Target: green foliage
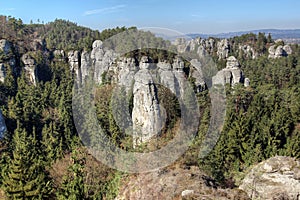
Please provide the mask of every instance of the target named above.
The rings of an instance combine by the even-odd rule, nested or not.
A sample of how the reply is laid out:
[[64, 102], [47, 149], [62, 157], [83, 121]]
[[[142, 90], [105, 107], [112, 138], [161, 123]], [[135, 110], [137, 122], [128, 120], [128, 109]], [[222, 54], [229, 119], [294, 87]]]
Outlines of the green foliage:
[[52, 189], [50, 180], [49, 179], [40, 155], [38, 144], [36, 137], [35, 132], [29, 135], [27, 132], [18, 125], [13, 138], [14, 146], [12, 156], [9, 161], [7, 166], [3, 170], [3, 181], [4, 189], [9, 199], [45, 199], [49, 198]]
[[[86, 154], [77, 150], [81, 147], [74, 124], [72, 113], [72, 101], [73, 77], [67, 62], [52, 61], [47, 51], [35, 51], [31, 44], [36, 38], [47, 41], [47, 49], [80, 50], [91, 50], [92, 42], [96, 39], [105, 40], [123, 31], [132, 31], [133, 35], [127, 35], [121, 45], [117, 46], [116, 50], [126, 52], [139, 46], [156, 46], [162, 48], [170, 48], [171, 44], [149, 32], [139, 31], [134, 27], [128, 28], [122, 27], [104, 30], [100, 33], [65, 20], [59, 20], [46, 24], [23, 24], [22, 20], [0, 16], [0, 38], [6, 38], [13, 44], [17, 42], [21, 45], [7, 54], [0, 52], [0, 61], [5, 63], [6, 75], [4, 83], [0, 83], [0, 103], [7, 127], [7, 137], [1, 143], [5, 143], [5, 151], [1, 151], [0, 166], [2, 170], [0, 181], [9, 199], [53, 199], [52, 190], [57, 190], [57, 199], [114, 199], [117, 195], [123, 174], [106, 169], [100, 172], [99, 180], [92, 180], [88, 173]], [[275, 155], [285, 155], [300, 158], [300, 46], [291, 44], [294, 53], [286, 58], [268, 59], [266, 50], [274, 42], [270, 34], [266, 37], [264, 33], [254, 34], [250, 33], [230, 39], [231, 49], [230, 55], [238, 56], [244, 73], [251, 81], [251, 87], [236, 86], [232, 88], [227, 88], [227, 103], [226, 118], [221, 136], [213, 151], [203, 160], [198, 160], [198, 153], [209, 128], [211, 115], [209, 94], [208, 90], [196, 94], [201, 116], [198, 133], [190, 148], [179, 161], [187, 165], [194, 165], [198, 164], [217, 180], [223, 182], [229, 179], [233, 179], [251, 165]], [[132, 88], [126, 95], [125, 88], [118, 88], [111, 83], [111, 72], [101, 74], [102, 84], [96, 89], [95, 98], [96, 113], [101, 127], [112, 143], [121, 148], [132, 151], [132, 138], [126, 135], [126, 124], [129, 125], [133, 106], [133, 97]], [[156, 90], [160, 104], [166, 111], [166, 123], [161, 135], [162, 144], [166, 143], [165, 139], [173, 136], [180, 121], [181, 112], [178, 100], [170, 90], [162, 86], [157, 86]], [[47, 172], [53, 163], [62, 159], [72, 148], [71, 162], [62, 184], [52, 185]], [[172, 62], [176, 55], [167, 51], [148, 48], [143, 48], [125, 54], [139, 62], [142, 56], [149, 56], [154, 63], [161, 61]], [[36, 86], [29, 84], [24, 72], [19, 74], [21, 68], [20, 55], [26, 52], [36, 61], [39, 81]], [[256, 59], [250, 59], [242, 55], [238, 49], [240, 45], [248, 45], [261, 55]], [[212, 66], [212, 59], [203, 60], [206, 81], [210, 85], [211, 78], [216, 72]], [[218, 60], [215, 50], [212, 54], [219, 70], [225, 67], [225, 60]], [[187, 106], [193, 106], [194, 100], [190, 95], [185, 95], [184, 100]], [[14, 57], [17, 64], [16, 69], [12, 69], [8, 64], [10, 57]], [[186, 60], [184, 71], [187, 78], [191, 71], [190, 66]], [[111, 41], [112, 45], [117, 41], [117, 37]], [[189, 77], [192, 84], [196, 81]], [[95, 138], [93, 143], [99, 142]], [[185, 91], [190, 94], [194, 91]], [[90, 124], [83, 125], [88, 128]]]
[[62, 186], [57, 195], [59, 200], [81, 200], [86, 199], [85, 196], [84, 175], [84, 171], [85, 159], [83, 156], [83, 154], [76, 150], [73, 150], [71, 157], [71, 162], [72, 164], [70, 165], [68, 170], [69, 172], [67, 176], [65, 176], [63, 181]]
[[122, 177], [122, 173], [120, 172], [116, 172], [112, 174], [112, 178], [104, 184], [104, 185], [100, 191], [96, 199], [115, 199], [117, 196], [119, 192], [120, 182]]
[[83, 27], [79, 26], [75, 23], [69, 21], [58, 19], [54, 20], [56, 21], [44, 25], [43, 30], [40, 31], [41, 37], [45, 39], [47, 46], [48, 49], [56, 49], [73, 50], [84, 49], [88, 50], [92, 47], [92, 43], [95, 39], [99, 39], [100, 35], [99, 31], [94, 31], [90, 29]]
[[127, 30], [135, 30], [138, 28], [134, 27], [127, 28], [123, 26], [124, 27], [120, 27], [116, 26], [118, 27], [111, 29], [107, 29], [103, 30], [100, 34], [100, 38], [99, 39], [103, 41], [115, 35], [123, 32]]

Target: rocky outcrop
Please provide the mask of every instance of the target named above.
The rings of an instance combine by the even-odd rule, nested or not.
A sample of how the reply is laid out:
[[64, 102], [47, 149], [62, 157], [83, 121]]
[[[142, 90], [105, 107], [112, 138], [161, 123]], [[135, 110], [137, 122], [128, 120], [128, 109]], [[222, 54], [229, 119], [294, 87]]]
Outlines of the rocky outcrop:
[[248, 200], [249, 198], [246, 193], [240, 190], [233, 190], [217, 188], [214, 180], [207, 176], [202, 172], [196, 166], [193, 166], [184, 168], [179, 168], [161, 169], [161, 170], [149, 173], [142, 173], [134, 175], [129, 176], [122, 180], [120, 185], [119, 194], [114, 200], [123, 200], [127, 199], [134, 200], [143, 200], [162, 199], [166, 200], [181, 199], [213, 199], [232, 200], [237, 199], [244, 200]]
[[76, 78], [77, 82], [81, 82], [80, 67], [80, 55], [79, 51], [75, 51], [71, 50], [73, 51], [68, 52], [68, 62], [70, 66], [71, 72], [75, 74], [76, 76]]
[[268, 50], [269, 54], [269, 58], [274, 58], [287, 57], [287, 56], [292, 54], [292, 48], [288, 45], [283, 45], [285, 46], [279, 45], [280, 46], [275, 45], [271, 45], [273, 46], [270, 46]]
[[276, 156], [260, 163], [252, 168], [250, 172], [247, 174], [239, 188], [244, 191], [248, 194], [250, 198], [255, 199], [273, 199], [277, 198], [281, 196], [281, 199], [287, 199], [300, 200], [300, 161], [290, 157]]
[[243, 72], [240, 68], [240, 65], [237, 59], [233, 56], [232, 56], [227, 59], [226, 68], [225, 68], [220, 71], [213, 77], [212, 81], [213, 85], [222, 85], [229, 84], [232, 86], [239, 83], [244, 83], [244, 79], [245, 79]]
[[283, 49], [286, 54], [287, 55], [291, 55], [293, 53], [292, 49], [289, 45], [285, 45], [284, 44]]
[[12, 53], [12, 47], [9, 41], [3, 39], [1, 40], [0, 41], [0, 52], [3, 56], [3, 57], [1, 56], [3, 59], [0, 60], [0, 82], [4, 82], [4, 80], [6, 76], [7, 72], [7, 68], [10, 67], [13, 69], [15, 68], [15, 66], [16, 62], [14, 57]]
[[3, 39], [1, 39], [0, 42], [0, 53], [2, 51], [4, 54], [8, 54], [11, 50], [11, 46], [9, 42], [7, 40]]
[[133, 130], [133, 140], [134, 146], [139, 145], [148, 141], [154, 136], [159, 135], [162, 128], [162, 124], [164, 123], [161, 113], [160, 107], [157, 95], [157, 89], [152, 77], [149, 71], [151, 64], [149, 62], [147, 57], [142, 57], [140, 64], [140, 70], [135, 74], [134, 78], [135, 82], [133, 90], [134, 99], [133, 100], [134, 104], [132, 112]]
[[186, 44], [187, 42], [185, 38], [176, 38], [175, 43], [174, 41], [174, 45], [177, 47], [177, 51], [180, 53], [182, 53], [186, 52], [187, 48], [187, 44]]
[[0, 139], [2, 139], [4, 135], [4, 134], [6, 131], [7, 130], [4, 118], [3, 117], [1, 109], [0, 111]]
[[190, 63], [191, 63], [191, 67], [192, 69], [190, 71], [190, 77], [192, 77], [194, 81], [194, 83], [196, 87], [196, 92], [198, 93], [204, 91], [206, 88], [206, 84], [204, 80], [204, 78], [201, 67], [203, 65], [196, 59], [192, 59]]
[[81, 61], [80, 63], [81, 65], [79, 69], [79, 72], [76, 73], [80, 75], [79, 76], [78, 78], [80, 82], [82, 82], [87, 79], [88, 76], [91, 75], [90, 73], [92, 66], [92, 61], [90, 53], [86, 51], [83, 51], [81, 55]]
[[6, 75], [6, 68], [4, 64], [5, 63], [0, 63], [0, 82], [4, 82]]
[[254, 50], [254, 48], [248, 45], [240, 45], [239, 47], [239, 51], [241, 51], [243, 55], [245, 55], [246, 58], [256, 59], [258, 57], [258, 53]]
[[101, 42], [103, 41], [97, 40], [93, 42], [93, 48], [91, 53], [91, 57], [94, 69], [94, 79], [96, 83], [101, 84], [105, 72], [106, 73], [108, 71], [109, 67], [111, 67], [117, 56], [112, 50], [104, 50], [102, 47], [103, 43]]
[[25, 73], [28, 78], [28, 79], [32, 84], [36, 85], [37, 81], [37, 68], [35, 59], [29, 54], [31, 53], [28, 53], [24, 54], [21, 58], [22, 62], [24, 63], [24, 67]]
[[251, 86], [250, 85], [250, 79], [249, 78], [245, 78], [244, 82], [244, 86], [247, 87]]
[[219, 59], [224, 59], [228, 58], [229, 53], [230, 49], [230, 44], [228, 39], [224, 39], [220, 41], [217, 44], [217, 54]]
[[132, 87], [134, 83], [134, 78], [135, 74], [139, 68], [134, 58], [122, 58], [117, 62], [118, 70], [119, 68], [118, 79], [118, 84], [124, 87], [125, 87], [127, 94]]
[[66, 56], [64, 50], [54, 50], [53, 52], [54, 60], [57, 61], [64, 62], [66, 60]]

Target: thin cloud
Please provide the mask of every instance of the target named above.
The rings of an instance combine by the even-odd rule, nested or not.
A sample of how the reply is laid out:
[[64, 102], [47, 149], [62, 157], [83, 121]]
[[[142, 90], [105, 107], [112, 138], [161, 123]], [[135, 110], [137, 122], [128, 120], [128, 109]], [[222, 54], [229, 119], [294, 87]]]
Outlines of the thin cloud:
[[5, 11], [15, 11], [17, 9], [13, 8], [5, 8], [1, 10]]
[[106, 14], [120, 11], [123, 8], [127, 6], [125, 5], [119, 5], [115, 6], [109, 7], [98, 9], [85, 11], [83, 15], [85, 16], [99, 14]]

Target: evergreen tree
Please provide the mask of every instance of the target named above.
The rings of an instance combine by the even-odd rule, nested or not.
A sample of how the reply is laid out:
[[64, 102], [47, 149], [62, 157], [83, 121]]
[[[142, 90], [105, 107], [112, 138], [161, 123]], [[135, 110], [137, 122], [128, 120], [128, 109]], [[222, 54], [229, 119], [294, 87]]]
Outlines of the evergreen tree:
[[9, 199], [45, 199], [50, 198], [49, 196], [51, 192], [51, 182], [48, 178], [47, 174], [45, 171], [45, 167], [39, 154], [37, 144], [35, 133], [32, 135], [28, 135], [24, 128], [23, 130], [18, 123], [18, 127], [15, 131], [13, 139], [14, 147], [11, 158], [6, 166], [3, 171], [3, 181], [4, 189]]
[[71, 163], [72, 163], [69, 167], [69, 172], [68, 176], [64, 177], [64, 181], [63, 181], [61, 189], [58, 194], [58, 199], [63, 200], [81, 200], [86, 199], [85, 196], [84, 176], [84, 172], [85, 158], [84, 158], [82, 153], [76, 150], [73, 150], [71, 157]]

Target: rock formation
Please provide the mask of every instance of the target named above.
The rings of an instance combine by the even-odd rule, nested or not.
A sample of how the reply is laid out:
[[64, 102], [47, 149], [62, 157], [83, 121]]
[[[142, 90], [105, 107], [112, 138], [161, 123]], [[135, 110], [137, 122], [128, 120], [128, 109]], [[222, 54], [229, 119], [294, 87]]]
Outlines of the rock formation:
[[220, 71], [213, 77], [212, 81], [213, 85], [218, 85], [218, 84], [222, 85], [229, 84], [232, 86], [233, 86], [238, 83], [244, 83], [244, 79], [245, 79], [243, 72], [240, 68], [240, 65], [238, 61], [234, 56], [230, 56], [227, 60], [226, 67]]
[[157, 95], [157, 89], [152, 77], [149, 71], [150, 64], [147, 57], [142, 57], [140, 64], [140, 70], [134, 75], [135, 82], [133, 90], [134, 99], [133, 100], [134, 104], [132, 113], [133, 129], [133, 136], [134, 146], [141, 144], [150, 140], [154, 136], [159, 135], [162, 128], [162, 124], [164, 124], [164, 121], [162, 122], [161, 112]]
[[268, 50], [269, 54], [269, 58], [275, 58], [286, 57], [291, 54], [292, 54], [292, 50], [290, 46], [288, 45], [283, 45], [285, 46], [279, 45], [278, 47], [275, 43], [275, 45], [270, 46]]
[[24, 54], [21, 58], [22, 62], [24, 63], [24, 67], [25, 73], [28, 78], [28, 79], [32, 84], [36, 85], [37, 81], [37, 68], [35, 59], [29, 54], [31, 53], [28, 53]]
[[53, 53], [54, 58], [56, 61], [65, 62], [66, 58], [66, 56], [64, 50], [55, 50]]
[[11, 44], [7, 40], [3, 39], [1, 40], [0, 41], [0, 52], [3, 56], [5, 58], [2, 60], [0, 60], [0, 82], [4, 82], [4, 80], [6, 76], [7, 72], [7, 68], [10, 67], [14, 70], [15, 69], [16, 61], [14, 56], [12, 53], [12, 48]]
[[143, 200], [162, 199], [166, 200], [177, 199], [219, 199], [226, 200], [233, 199], [248, 200], [247, 194], [240, 190], [228, 190], [217, 188], [215, 181], [203, 173], [199, 168], [195, 166], [183, 168], [178, 168], [162, 169], [158, 171], [147, 173], [143, 173], [132, 175], [121, 181], [119, 193], [115, 200], [123, 200], [127, 199], [134, 200]]
[[90, 53], [86, 51], [83, 51], [80, 57], [81, 58], [80, 65], [81, 63], [79, 70], [78, 68], [79, 72], [77, 72], [78, 77], [79, 81], [83, 82], [89, 75], [91, 75], [90, 73], [91, 69], [90, 69], [92, 66], [92, 61]]
[[1, 39], [0, 42], [0, 52], [1, 50], [4, 54], [8, 54], [11, 49], [11, 45], [10, 44], [7, 40], [3, 39]]
[[220, 41], [217, 44], [217, 54], [219, 58], [220, 59], [224, 59], [228, 58], [229, 53], [230, 49], [229, 39], [228, 41], [228, 39], [224, 39]]
[[4, 135], [4, 134], [6, 131], [7, 130], [4, 118], [3, 117], [1, 109], [0, 111], [0, 139], [2, 139]]
[[276, 156], [260, 163], [252, 168], [252, 170], [247, 174], [239, 188], [243, 190], [248, 194], [250, 198], [255, 199], [272, 199], [282, 197], [281, 199], [291, 199], [300, 200], [300, 161], [290, 157]]
[[4, 82], [4, 80], [6, 76], [6, 68], [4, 64], [5, 63], [0, 63], [0, 82]]
[[242, 51], [243, 55], [245, 55], [246, 58], [250, 58], [255, 59], [258, 57], [258, 53], [254, 50], [255, 49], [248, 45], [240, 45], [239, 47], [239, 51]]
[[68, 52], [68, 61], [70, 66], [71, 72], [75, 74], [76, 76], [76, 80], [79, 84], [81, 82], [80, 67], [80, 55], [79, 51], [75, 51], [71, 50], [73, 51]]

